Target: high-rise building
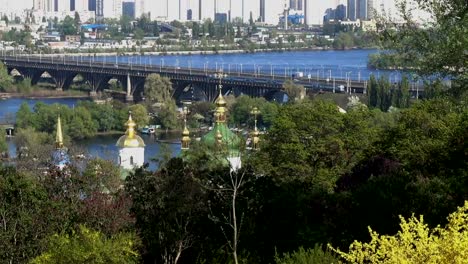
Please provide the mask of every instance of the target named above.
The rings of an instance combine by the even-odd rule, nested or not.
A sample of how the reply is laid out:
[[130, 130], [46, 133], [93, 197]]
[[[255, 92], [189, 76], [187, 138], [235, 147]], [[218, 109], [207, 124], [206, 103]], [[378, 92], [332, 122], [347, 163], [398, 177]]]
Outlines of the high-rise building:
[[96, 11], [96, 0], [89, 0], [88, 3], [88, 10], [91, 11]]
[[122, 13], [123, 15], [131, 18], [131, 19], [135, 19], [135, 2], [123, 2], [122, 5]]
[[347, 13], [348, 19], [353, 21], [357, 19], [357, 15], [356, 4], [357, 0], [348, 0], [347, 3]]
[[104, 0], [96, 0], [96, 7], [95, 11], [96, 15], [96, 20], [100, 20], [104, 18]]
[[261, 22], [265, 22], [265, 1], [267, 0], [260, 0], [260, 20]]

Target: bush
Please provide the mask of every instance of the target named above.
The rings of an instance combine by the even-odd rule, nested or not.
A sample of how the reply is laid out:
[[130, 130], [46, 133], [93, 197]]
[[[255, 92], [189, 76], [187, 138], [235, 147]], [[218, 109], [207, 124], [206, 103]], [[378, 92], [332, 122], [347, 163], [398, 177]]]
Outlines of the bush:
[[339, 263], [336, 257], [329, 251], [323, 251], [321, 246], [317, 245], [312, 249], [305, 250], [302, 246], [299, 250], [292, 253], [284, 253], [283, 257], [275, 256], [275, 263], [280, 264], [326, 264]]

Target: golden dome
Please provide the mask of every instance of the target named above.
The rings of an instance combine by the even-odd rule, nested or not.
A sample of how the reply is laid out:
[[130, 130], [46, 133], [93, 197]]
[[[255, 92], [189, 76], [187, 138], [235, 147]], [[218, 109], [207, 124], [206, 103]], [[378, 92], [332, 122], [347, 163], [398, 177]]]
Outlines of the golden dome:
[[133, 120], [130, 112], [128, 121], [124, 124], [128, 127], [124, 136], [120, 137], [116, 144], [117, 147], [124, 148], [138, 148], [145, 147], [145, 144], [142, 138], [136, 134], [135, 130], [136, 124]]
[[227, 103], [223, 96], [222, 95], [221, 91], [220, 89], [220, 93], [218, 97], [215, 102], [215, 103], [218, 108], [221, 107], [226, 107]]
[[190, 133], [187, 127], [185, 125], [182, 135], [185, 136], [189, 136], [190, 134]]

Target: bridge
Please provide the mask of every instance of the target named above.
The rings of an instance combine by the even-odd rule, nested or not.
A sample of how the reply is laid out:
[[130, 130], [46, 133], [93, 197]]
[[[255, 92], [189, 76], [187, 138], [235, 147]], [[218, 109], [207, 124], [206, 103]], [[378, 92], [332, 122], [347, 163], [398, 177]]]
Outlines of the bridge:
[[68, 90], [76, 76], [80, 75], [90, 87], [92, 96], [101, 91], [108, 88], [110, 79], [116, 79], [123, 86], [127, 101], [141, 100], [144, 96], [144, 84], [147, 76], [154, 73], [170, 79], [173, 86], [174, 96], [177, 100], [183, 93], [198, 91], [202, 93], [205, 99], [212, 102], [217, 96], [217, 84], [222, 83], [224, 94], [232, 93], [237, 96], [243, 94], [255, 97], [270, 97], [282, 89], [283, 83], [287, 80], [292, 80], [297, 84], [303, 85], [308, 90], [317, 90], [343, 92], [343, 88], [350, 92], [359, 93], [365, 93], [368, 81], [360, 81], [345, 79], [312, 78], [311, 76], [291, 76], [288, 72], [281, 76], [272, 71], [268, 73], [248, 72], [240, 70], [224, 72], [224, 77], [220, 79], [216, 76], [217, 71], [212, 69], [184, 68], [173, 66], [169, 66], [128, 63], [113, 63], [103, 60], [97, 60], [93, 57], [71, 56], [58, 56], [19, 55], [0, 57], [0, 61], [5, 64], [10, 75], [15, 70], [25, 78], [29, 78], [33, 85], [37, 84], [46, 72], [53, 79], [57, 90]]

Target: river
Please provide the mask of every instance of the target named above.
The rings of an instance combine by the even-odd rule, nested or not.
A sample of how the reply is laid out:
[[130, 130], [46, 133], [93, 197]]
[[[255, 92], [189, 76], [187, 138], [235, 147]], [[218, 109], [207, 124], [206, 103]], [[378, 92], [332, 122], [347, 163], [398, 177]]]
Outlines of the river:
[[277, 75], [290, 74], [296, 72], [303, 72], [306, 76], [310, 74], [313, 77], [330, 78], [345, 78], [349, 76], [351, 79], [360, 80], [368, 79], [371, 74], [380, 75], [388, 75], [392, 80], [401, 78], [401, 72], [395, 71], [371, 70], [367, 68], [368, 55], [380, 52], [374, 49], [358, 49], [354, 50], [325, 50], [303, 51], [273, 52], [241, 53], [202, 55], [204, 54], [188, 55], [170, 55], [156, 56], [152, 55], [134, 56], [105, 56], [93, 58], [93, 60], [101, 61], [125, 63], [169, 66], [187, 68], [196, 68], [203, 69], [207, 68], [212, 70], [221, 69], [226, 73], [233, 71], [241, 71], [257, 72], [260, 74], [271, 74], [272, 72]]

